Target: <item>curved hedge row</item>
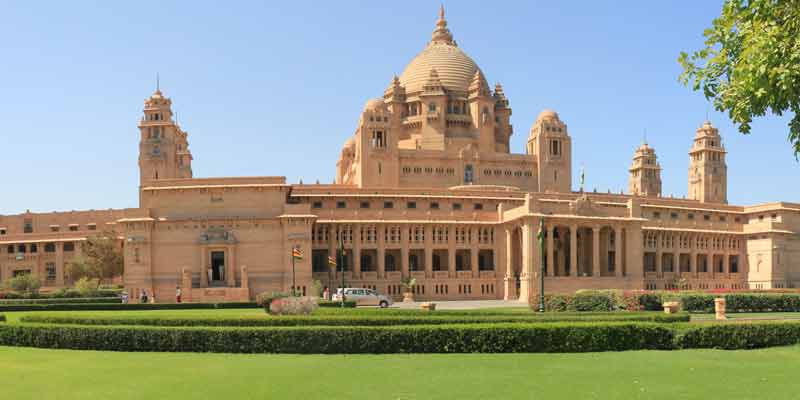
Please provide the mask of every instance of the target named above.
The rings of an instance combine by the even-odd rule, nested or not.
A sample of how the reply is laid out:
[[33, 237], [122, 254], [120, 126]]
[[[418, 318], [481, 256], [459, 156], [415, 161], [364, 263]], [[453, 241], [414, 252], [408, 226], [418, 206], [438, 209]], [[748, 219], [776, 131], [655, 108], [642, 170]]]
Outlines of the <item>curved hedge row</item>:
[[666, 326], [652, 323], [609, 323], [494, 324], [380, 327], [331, 327], [324, 329], [307, 327], [235, 328], [204, 327], [200, 328], [181, 327], [177, 328], [117, 326], [21, 325], [0, 325], [0, 345], [71, 349], [121, 351], [264, 353], [446, 353], [571, 352], [612, 351], [644, 349], [673, 349], [674, 332]]
[[34, 323], [88, 325], [133, 325], [156, 326], [331, 326], [368, 326], [415, 325], [472, 324], [558, 322], [609, 322], [613, 321], [628, 322], [660, 322], [665, 323], [688, 322], [690, 318], [688, 314], [669, 314], [652, 313], [624, 313], [588, 315], [570, 315], [548, 314], [473, 316], [424, 314], [403, 316], [357, 315], [336, 316], [332, 315], [289, 316], [277, 317], [262, 316], [243, 318], [201, 317], [161, 317], [128, 315], [120, 316], [41, 315], [23, 316], [21, 322]]

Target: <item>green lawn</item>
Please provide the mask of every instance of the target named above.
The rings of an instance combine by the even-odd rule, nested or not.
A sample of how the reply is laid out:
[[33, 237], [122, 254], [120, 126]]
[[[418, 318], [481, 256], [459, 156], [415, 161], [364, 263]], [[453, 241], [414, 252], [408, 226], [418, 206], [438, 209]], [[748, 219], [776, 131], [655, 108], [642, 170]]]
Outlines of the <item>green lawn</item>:
[[748, 351], [693, 350], [666, 352], [649, 351], [569, 354], [373, 355], [246, 355], [175, 353], [121, 353], [0, 347], [0, 385], [3, 389], [3, 399], [57, 398], [62, 399], [279, 399], [450, 399], [528, 398], [603, 399], [794, 399], [800, 390], [800, 383], [794, 371], [800, 370], [800, 346]]

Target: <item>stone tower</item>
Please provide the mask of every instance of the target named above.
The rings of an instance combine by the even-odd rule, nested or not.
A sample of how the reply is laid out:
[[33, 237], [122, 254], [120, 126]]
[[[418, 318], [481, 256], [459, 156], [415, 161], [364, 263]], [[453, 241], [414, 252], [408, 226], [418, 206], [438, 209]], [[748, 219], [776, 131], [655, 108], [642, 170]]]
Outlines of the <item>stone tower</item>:
[[660, 197], [662, 188], [661, 175], [661, 168], [657, 161], [655, 150], [645, 142], [635, 152], [632, 165], [629, 170], [629, 192], [635, 196], [641, 196]]
[[692, 147], [689, 152], [690, 160], [688, 175], [688, 198], [703, 202], [718, 203], [727, 203], [727, 168], [725, 158], [726, 154], [719, 131], [708, 120], [697, 130]]
[[192, 178], [192, 171], [191, 167], [192, 157], [188, 147], [187, 133], [181, 130], [173, 118], [170, 99], [163, 96], [161, 91], [157, 89], [154, 94], [145, 100], [144, 114], [138, 126], [140, 130], [139, 164], [140, 172], [140, 187], [145, 186], [149, 182], [165, 179]]
[[544, 110], [538, 116], [531, 129], [528, 140], [527, 153], [536, 157], [538, 164], [538, 183], [540, 192], [564, 192], [569, 193], [571, 189], [571, 139], [568, 133], [566, 124], [561, 121], [557, 113], [551, 110]]

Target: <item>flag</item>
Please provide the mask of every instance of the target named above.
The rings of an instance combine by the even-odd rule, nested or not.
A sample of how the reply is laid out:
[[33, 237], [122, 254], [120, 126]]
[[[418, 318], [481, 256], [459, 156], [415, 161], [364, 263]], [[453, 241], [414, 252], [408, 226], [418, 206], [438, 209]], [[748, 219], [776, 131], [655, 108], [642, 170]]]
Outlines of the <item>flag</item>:
[[543, 247], [545, 238], [545, 232], [544, 219], [540, 219], [540, 223], [539, 232], [537, 236], [540, 247]]
[[292, 250], [292, 255], [293, 259], [298, 260], [302, 260], [303, 256], [303, 255], [299, 247], [294, 247]]
[[583, 166], [581, 167], [580, 178], [580, 184], [581, 190], [584, 186], [585, 178], [585, 172]]
[[328, 256], [328, 265], [330, 269], [334, 269], [338, 266], [337, 265], [335, 257], [331, 256]]

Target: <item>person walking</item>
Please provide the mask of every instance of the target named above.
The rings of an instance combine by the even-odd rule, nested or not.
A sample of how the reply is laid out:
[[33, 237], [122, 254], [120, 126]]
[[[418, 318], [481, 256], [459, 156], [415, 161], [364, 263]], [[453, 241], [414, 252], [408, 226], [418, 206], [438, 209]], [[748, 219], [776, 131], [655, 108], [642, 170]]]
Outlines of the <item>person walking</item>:
[[182, 292], [180, 286], [177, 286], [176, 289], [176, 303], [181, 303], [181, 298]]
[[327, 285], [324, 289], [323, 294], [323, 299], [326, 300], [330, 300], [330, 291], [328, 286]]

